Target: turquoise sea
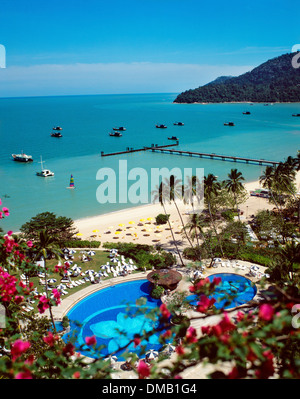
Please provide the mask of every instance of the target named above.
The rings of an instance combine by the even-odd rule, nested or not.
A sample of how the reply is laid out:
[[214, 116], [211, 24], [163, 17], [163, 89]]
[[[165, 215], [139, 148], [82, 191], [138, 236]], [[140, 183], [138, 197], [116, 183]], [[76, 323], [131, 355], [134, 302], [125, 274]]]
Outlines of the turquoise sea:
[[[96, 180], [97, 170], [105, 167], [112, 168], [118, 175], [119, 159], [128, 161], [128, 170], [135, 167], [145, 168], [149, 173], [151, 168], [204, 168], [204, 174], [214, 173], [221, 179], [226, 178], [231, 168], [239, 168], [247, 181], [256, 180], [265, 167], [225, 161], [210, 160], [147, 152], [143, 152], [111, 157], [100, 157], [101, 151], [107, 152], [122, 151], [129, 147], [137, 148], [154, 144], [170, 144], [168, 136], [179, 136], [179, 149], [258, 158], [280, 161], [291, 155], [295, 156], [300, 146], [300, 119], [291, 115], [300, 112], [300, 104], [276, 104], [267, 106], [258, 104], [172, 104], [177, 94], [164, 94], [101, 95], [16, 98], [0, 98], [0, 128], [1, 136], [0, 159], [0, 197], [4, 206], [10, 208], [10, 216], [0, 222], [3, 229], [18, 231], [21, 225], [40, 212], [49, 211], [76, 219], [114, 211], [139, 204], [110, 203], [101, 204], [97, 201], [96, 192], [100, 182]], [[10, 154], [23, 152], [33, 156], [34, 162], [27, 164], [14, 162]], [[36, 172], [40, 170], [40, 155], [44, 162], [44, 167], [56, 172], [54, 177], [44, 178], [36, 176]], [[110, 137], [109, 132], [116, 126], [125, 126], [126, 130], [121, 137]], [[63, 137], [59, 139], [50, 137], [52, 127], [58, 125], [63, 127], [62, 133]], [[76, 190], [67, 190], [71, 173], [74, 177]], [[156, 129], [155, 124], [166, 124], [168, 129]], [[235, 127], [223, 126], [224, 122], [234, 121]], [[173, 126], [174, 121], [183, 121], [185, 126]], [[243, 111], [250, 111], [252, 115], [243, 115]]]

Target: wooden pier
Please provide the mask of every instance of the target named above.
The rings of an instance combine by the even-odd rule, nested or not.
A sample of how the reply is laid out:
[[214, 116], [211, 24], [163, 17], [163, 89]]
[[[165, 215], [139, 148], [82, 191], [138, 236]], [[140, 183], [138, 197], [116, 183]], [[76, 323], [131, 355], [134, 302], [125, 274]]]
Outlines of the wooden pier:
[[280, 163], [276, 161], [271, 161], [263, 159], [259, 159], [243, 157], [235, 156], [221, 155], [213, 153], [207, 153], [187, 151], [180, 150], [169, 148], [179, 145], [179, 141], [175, 141], [177, 142], [167, 145], [161, 145], [153, 144], [149, 147], [144, 146], [144, 147], [136, 149], [127, 147], [126, 150], [118, 152], [111, 153], [107, 153], [101, 152], [101, 157], [113, 156], [118, 155], [126, 154], [143, 151], [148, 151], [157, 152], [176, 155], [182, 155], [207, 159], [237, 162], [244, 162], [248, 164], [256, 164], [266, 166], [276, 166]]
[[112, 156], [124, 154], [127, 154], [137, 152], [151, 150], [157, 149], [157, 150], [161, 149], [166, 148], [177, 146], [179, 145], [179, 141], [175, 141], [177, 142], [172, 144], [167, 145], [163, 145], [159, 146], [156, 144], [151, 144], [151, 146], [149, 147], [144, 147], [136, 149], [127, 147], [126, 150], [118, 152], [111, 153], [107, 153], [101, 152], [101, 157]]
[[237, 161], [244, 162], [251, 164], [255, 164], [267, 166], [270, 165], [275, 166], [279, 164], [279, 162], [275, 161], [270, 161], [263, 159], [255, 159], [251, 158], [234, 156], [220, 155], [213, 153], [206, 153], [187, 151], [159, 148], [151, 148], [152, 152], [158, 152], [177, 155], [184, 155], [202, 158], [206, 159], [210, 159], [214, 160], [214, 159], [226, 161], [230, 161], [237, 162]]

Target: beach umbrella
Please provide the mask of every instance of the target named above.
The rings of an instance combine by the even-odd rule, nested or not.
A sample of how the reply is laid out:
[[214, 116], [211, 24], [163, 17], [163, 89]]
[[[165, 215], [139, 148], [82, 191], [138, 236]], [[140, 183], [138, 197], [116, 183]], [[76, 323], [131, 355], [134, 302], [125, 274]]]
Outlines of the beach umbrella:
[[46, 281], [49, 283], [55, 283], [57, 280], [53, 278], [49, 279]]
[[99, 232], [99, 230], [98, 229], [94, 229], [93, 232]]
[[119, 226], [121, 226], [121, 227], [126, 225], [124, 223], [120, 223]]
[[120, 231], [116, 231], [115, 234], [120, 234], [121, 232]]
[[135, 222], [133, 221], [129, 221], [129, 224], [135, 224]]
[[66, 286], [63, 284], [59, 284], [57, 287], [57, 289], [66, 289]]
[[110, 355], [103, 360], [108, 361], [110, 362], [110, 364], [114, 364], [118, 359], [116, 356]]
[[152, 217], [148, 217], [147, 220], [150, 221], [154, 219]]
[[174, 346], [169, 343], [168, 343], [165, 349], [163, 350], [165, 351], [169, 353], [170, 353], [174, 352], [176, 348], [174, 347], [176, 346]]
[[149, 228], [145, 230], [148, 232], [151, 232], [152, 230], [153, 229]]
[[142, 222], [144, 222], [146, 220], [143, 218], [139, 220]]
[[249, 268], [252, 270], [257, 271], [259, 270], [259, 267], [255, 265], [253, 265]]
[[158, 357], [158, 352], [157, 352], [152, 349], [150, 349], [150, 351], [146, 353], [146, 358], [150, 360], [152, 360]]
[[75, 234], [78, 236], [82, 236], [84, 234], [80, 233]]
[[91, 256], [95, 255], [95, 252], [91, 250], [86, 253]]

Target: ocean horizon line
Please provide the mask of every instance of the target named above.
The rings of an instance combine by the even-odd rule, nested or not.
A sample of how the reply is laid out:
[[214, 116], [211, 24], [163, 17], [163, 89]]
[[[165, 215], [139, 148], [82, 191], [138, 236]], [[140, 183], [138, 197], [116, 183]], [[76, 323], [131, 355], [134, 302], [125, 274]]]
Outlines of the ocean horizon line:
[[167, 95], [173, 95], [180, 94], [180, 92], [136, 92], [132, 93], [102, 93], [94, 94], [96, 93], [86, 94], [62, 94], [42, 95], [10, 96], [0, 96], [0, 99], [20, 99], [25, 98], [23, 99], [34, 98], [45, 98], [64, 97], [85, 97], [90, 96], [88, 97], [103, 96], [116, 96], [137, 95], [155, 95], [157, 94], [162, 95], [166, 94]]

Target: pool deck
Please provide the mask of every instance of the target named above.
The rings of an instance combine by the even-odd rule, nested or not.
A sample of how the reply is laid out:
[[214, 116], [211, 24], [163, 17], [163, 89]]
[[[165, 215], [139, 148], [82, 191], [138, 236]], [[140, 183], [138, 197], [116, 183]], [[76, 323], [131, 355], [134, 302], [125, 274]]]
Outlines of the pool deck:
[[[64, 315], [66, 315], [73, 306], [86, 297], [102, 289], [110, 287], [114, 285], [126, 282], [146, 279], [147, 275], [150, 271], [128, 274], [127, 276], [117, 277], [102, 281], [99, 283], [88, 286], [65, 298], [62, 297], [62, 301], [60, 305], [52, 308], [53, 315], [55, 320], [61, 320]], [[249, 275], [250, 267], [254, 265], [253, 263], [244, 261], [238, 261], [238, 265], [245, 267], [245, 270], [231, 266], [219, 266], [204, 269], [204, 277], [214, 274], [223, 273], [234, 273], [246, 277], [254, 283], [259, 282], [259, 279]], [[183, 379], [205, 379], [208, 373], [217, 370], [229, 371], [233, 366], [229, 363], [216, 366], [210, 365], [204, 366], [200, 364], [190, 369], [186, 369], [181, 375]], [[196, 329], [200, 338], [201, 335], [201, 327], [204, 325], [213, 325], [220, 321], [221, 316], [214, 315], [203, 319], [192, 320], [191, 325]], [[114, 371], [112, 374], [112, 379], [137, 379], [137, 374], [133, 371], [124, 371], [120, 369], [120, 365], [124, 362], [116, 362], [113, 367]], [[181, 267], [177, 266], [176, 270], [182, 273], [183, 277], [176, 290], [181, 291], [186, 291], [191, 284], [190, 277], [192, 273], [188, 273]], [[254, 298], [258, 303], [261, 296], [260, 287], [257, 286], [257, 292]], [[191, 317], [196, 317], [200, 313], [191, 310], [186, 313]], [[169, 363], [177, 356], [174, 352], [170, 358], [163, 362]], [[266, 268], [260, 265], [257, 265], [263, 274]], [[162, 297], [162, 301], [168, 300], [166, 297]]]

